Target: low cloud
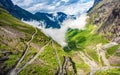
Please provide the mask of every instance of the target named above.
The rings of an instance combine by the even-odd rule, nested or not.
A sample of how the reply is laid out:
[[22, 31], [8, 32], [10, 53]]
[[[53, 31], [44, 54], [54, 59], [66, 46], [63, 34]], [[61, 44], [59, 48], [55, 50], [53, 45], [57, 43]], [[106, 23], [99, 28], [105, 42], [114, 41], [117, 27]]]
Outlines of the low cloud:
[[63, 12], [69, 15], [77, 15], [82, 13], [86, 11], [93, 5], [94, 1], [95, 0], [12, 0], [14, 4], [15, 4], [33, 13], [40, 12], [54, 13], [55, 12]]
[[[47, 30], [45, 27], [45, 23], [36, 21], [32, 20], [34, 21], [23, 21], [22, 19], [22, 21], [35, 27], [36, 27], [40, 28], [42, 32], [48, 36], [49, 36], [57, 42], [63, 47], [67, 45], [65, 38], [66, 33], [69, 28], [76, 29], [84, 29], [86, 24], [86, 19], [89, 17], [85, 15], [87, 14], [84, 14], [80, 16], [75, 19], [68, 19], [64, 21], [61, 25], [61, 28], [59, 29], [48, 28]], [[43, 26], [38, 26], [41, 25]]]
[[[63, 12], [67, 14], [68, 15], [73, 15], [77, 16], [76, 19], [73, 19], [69, 18], [64, 21], [61, 25], [61, 28], [59, 29], [54, 29], [50, 28], [46, 29], [45, 27], [45, 23], [43, 22], [33, 21], [35, 20], [31, 21], [33, 20], [29, 21], [25, 21], [21, 20], [24, 22], [36, 27], [40, 28], [42, 32], [48, 36], [49, 36], [56, 41], [62, 46], [68, 45], [67, 44], [65, 38], [66, 33], [69, 28], [76, 29], [84, 29], [84, 28], [86, 24], [86, 18], [87, 18], [86, 14], [84, 14], [93, 4], [94, 0], [46, 0], [48, 1], [44, 0], [30, 0], [28, 4], [27, 4], [24, 2], [28, 0], [13, 0], [14, 4], [17, 4], [23, 8], [33, 13], [38, 12], [44, 12], [48, 13], [50, 12], [55, 13], [54, 16], [57, 16], [56, 12]], [[54, 19], [50, 18], [48, 19], [50, 19], [54, 21]], [[22, 6], [23, 4], [25, 6]], [[20, 5], [21, 3], [22, 5]], [[41, 26], [38, 26], [39, 25]]]

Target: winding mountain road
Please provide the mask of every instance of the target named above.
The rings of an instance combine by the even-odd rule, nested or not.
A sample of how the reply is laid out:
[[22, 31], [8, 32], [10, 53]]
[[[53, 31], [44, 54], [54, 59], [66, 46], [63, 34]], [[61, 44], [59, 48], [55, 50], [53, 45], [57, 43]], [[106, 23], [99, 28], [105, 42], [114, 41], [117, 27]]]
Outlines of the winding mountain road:
[[42, 47], [36, 55], [25, 64], [17, 71], [17, 75], [18, 74], [25, 68], [35, 60], [44, 50], [46, 46], [48, 46], [51, 41], [51, 39], [47, 44]]
[[97, 70], [98, 65], [97, 64], [96, 62], [90, 59], [89, 60], [89, 56], [88, 58], [84, 53], [80, 51], [79, 54], [80, 52], [79, 56], [83, 59], [86, 64], [88, 64], [89, 68], [90, 66], [90, 70], [91, 70], [89, 75], [93, 75]]
[[97, 51], [98, 56], [99, 54], [99, 61], [101, 61], [100, 58], [101, 57], [103, 62], [105, 66], [110, 67], [110, 64], [107, 58], [106, 57], [106, 52], [104, 51], [107, 51], [103, 48], [102, 44], [98, 44], [96, 47], [98, 48], [96, 49]]
[[120, 67], [117, 67], [111, 66], [107, 58], [106, 57], [106, 49], [107, 49], [116, 45], [118, 44], [116, 43], [112, 42], [105, 45], [99, 44], [95, 47], [98, 48], [96, 50], [99, 57], [99, 61], [101, 61], [100, 57], [101, 59], [102, 57], [102, 60], [105, 66], [100, 66], [93, 60], [91, 58], [87, 53], [87, 56], [84, 52], [80, 51], [79, 54], [80, 52], [80, 57], [83, 59], [86, 64], [88, 64], [89, 68], [90, 66], [90, 70], [91, 70], [89, 75], [93, 75], [95, 72], [99, 70], [104, 71], [110, 69], [116, 68], [120, 68]]
[[24, 51], [22, 56], [16, 64], [14, 68], [7, 74], [10, 75], [17, 75], [16, 72], [17, 67], [19, 66], [25, 57], [29, 49], [30, 45], [30, 44], [34, 38], [34, 37], [37, 33], [37, 31], [38, 33], [37, 28], [35, 28], [35, 31], [32, 36], [30, 40], [27, 42], [25, 51]]
[[110, 48], [116, 45], [118, 45], [118, 44], [114, 42], [111, 42], [105, 45], [99, 44], [96, 46], [98, 48], [96, 50], [99, 57], [99, 61], [100, 61], [100, 57], [102, 57], [103, 62], [105, 66], [109, 68], [111, 66], [107, 58], [106, 57], [106, 49]]
[[58, 55], [56, 48], [54, 44], [54, 41], [52, 39], [52, 46], [54, 50], [54, 52], [56, 56], [57, 61], [58, 61], [59, 70], [58, 73], [59, 71], [58, 75], [61, 75], [62, 69], [61, 65], [61, 61]]

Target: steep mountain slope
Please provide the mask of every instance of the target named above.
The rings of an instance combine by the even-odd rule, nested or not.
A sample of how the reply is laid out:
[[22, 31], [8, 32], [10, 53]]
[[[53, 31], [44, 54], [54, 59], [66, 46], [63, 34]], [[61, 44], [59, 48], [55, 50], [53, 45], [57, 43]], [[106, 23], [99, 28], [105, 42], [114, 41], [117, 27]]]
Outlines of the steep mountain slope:
[[[120, 33], [119, 35], [120, 29], [120, 18], [119, 14], [120, 5], [119, 7], [120, 1], [118, 0], [111, 0], [105, 1], [107, 0], [101, 0], [97, 5], [93, 6], [93, 9], [89, 11], [88, 15], [91, 17], [88, 19], [87, 20], [88, 23], [85, 29], [83, 30], [73, 29], [69, 29], [67, 33], [66, 39], [68, 43], [68, 46], [65, 47], [65, 51], [70, 53], [72, 54], [70, 55], [75, 54], [76, 57], [80, 57], [84, 62], [85, 63], [89, 66], [90, 70], [90, 71], [89, 75], [119, 75], [120, 73], [120, 55], [119, 49], [120, 51]], [[78, 74], [81, 75], [87, 75], [83, 72], [86, 72], [82, 69], [77, 67]], [[76, 65], [80, 65], [76, 59], [72, 59], [75, 61]], [[73, 56], [72, 56], [73, 58], [75, 57]], [[86, 69], [87, 71], [87, 68]]]
[[[9, 12], [0, 7], [0, 75], [17, 75], [15, 74], [22, 75], [120, 75], [120, 46], [119, 41], [114, 41], [110, 39], [109, 36], [117, 38], [117, 36], [119, 40], [120, 37], [117, 35], [119, 35], [119, 24], [119, 0], [113, 0], [105, 1], [107, 0], [103, 0], [95, 6], [94, 7], [88, 14], [91, 17], [86, 21], [88, 22], [86, 28], [83, 30], [73, 29], [69, 29], [67, 33], [66, 34], [66, 40], [68, 44], [68, 46], [64, 47], [64, 50], [54, 41], [49, 37], [45, 36], [40, 30], [34, 27], [28, 25], [15, 18], [9, 14]], [[106, 33], [107, 33], [110, 32], [110, 35], [106, 37]], [[50, 19], [54, 18], [50, 18], [51, 14], [47, 14], [47, 15]], [[116, 32], [112, 34], [112, 29]], [[45, 13], [40, 13], [40, 14], [44, 14]], [[104, 9], [104, 13], [102, 12]], [[39, 15], [39, 13], [38, 14], [35, 15]]]
[[[95, 31], [99, 34], [103, 35], [107, 40], [118, 43], [119, 45], [120, 43], [120, 0], [107, 0], [109, 1], [104, 0], [99, 3], [90, 11], [88, 15], [90, 16], [89, 22], [92, 24], [96, 25], [97, 27]], [[116, 66], [118, 65], [119, 67], [120, 63], [120, 55], [119, 57], [120, 51], [119, 53], [120, 49], [120, 45], [116, 46], [115, 46], [107, 49], [107, 53], [106, 54], [110, 64]], [[115, 73], [115, 71], [119, 72], [120, 70], [118, 70], [114, 69], [113, 72], [109, 73], [109, 75], [119, 75], [120, 73], [116, 74], [118, 73]], [[99, 75], [99, 73], [105, 74], [103, 73], [105, 72], [99, 72], [95, 74], [98, 75]]]
[[[22, 22], [10, 15], [7, 11], [0, 7], [0, 75], [17, 75], [15, 74], [24, 75], [52, 75], [57, 73], [61, 73], [65, 74], [66, 72], [64, 68], [68, 67], [67, 73], [75, 74], [74, 69], [72, 69], [72, 59], [69, 57], [67, 55], [59, 45], [50, 38], [46, 36], [38, 29], [28, 25]], [[67, 63], [66, 62], [70, 63], [69, 64], [65, 64], [63, 63]], [[66, 60], [67, 58], [67, 61], [65, 61]], [[57, 62], [59, 61], [60, 63]], [[63, 64], [63, 66], [61, 65]], [[70, 70], [69, 68], [70, 66]]]
[[104, 35], [108, 40], [120, 43], [120, 1], [118, 0], [107, 0], [109, 1], [104, 0], [102, 1], [97, 5], [93, 8], [94, 9], [89, 12], [90, 19], [91, 17], [91, 22], [94, 24], [99, 26], [99, 28], [97, 30], [98, 34], [99, 33], [105, 34]]
[[[92, 25], [88, 24], [85, 30], [79, 30], [69, 29], [69, 31], [68, 31], [66, 39], [68, 43], [68, 47], [67, 45], [64, 49], [66, 52], [70, 52], [71, 54], [71, 56], [75, 62], [77, 66], [77, 69], [78, 75], [87, 75], [89, 72], [89, 75], [119, 75], [120, 73], [120, 60], [119, 60], [120, 58], [119, 53], [120, 55], [119, 49], [120, 51], [120, 44], [113, 42], [108, 41], [103, 35], [96, 33], [96, 29], [99, 27]], [[83, 63], [87, 65], [87, 66], [83, 68]], [[80, 61], [84, 61], [83, 62], [81, 66]]]
[[59, 19], [56, 21], [51, 20], [50, 18], [54, 18], [54, 16], [49, 16], [48, 18], [48, 15], [52, 15], [53, 14], [43, 13], [39, 13], [39, 16], [38, 13], [34, 14], [31, 13], [23, 9], [18, 6], [13, 4], [11, 0], [0, 0], [0, 5], [5, 9], [12, 15], [17, 18], [21, 20], [22, 19], [23, 19], [27, 21], [34, 20], [41, 21], [45, 21], [46, 25], [46, 28], [51, 28], [49, 27], [56, 28], [60, 28], [61, 26], [60, 27], [60, 22], [63, 22], [61, 21], [61, 17], [63, 21], [64, 20], [67, 18], [67, 15], [63, 13], [59, 13], [59, 11], [57, 17], [60, 17], [60, 19]]

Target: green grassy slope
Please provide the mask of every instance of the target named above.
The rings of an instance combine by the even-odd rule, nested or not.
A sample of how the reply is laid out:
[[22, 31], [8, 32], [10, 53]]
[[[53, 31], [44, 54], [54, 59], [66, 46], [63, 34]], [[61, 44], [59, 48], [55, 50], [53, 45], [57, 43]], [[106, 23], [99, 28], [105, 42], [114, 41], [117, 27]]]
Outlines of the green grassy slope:
[[[96, 29], [98, 29], [98, 27], [89, 23], [88, 24], [84, 30], [73, 29], [69, 29], [66, 36], [66, 39], [68, 43], [68, 44], [69, 45], [64, 48], [66, 52], [67, 52], [73, 57], [74, 60], [74, 56], [72, 56], [72, 55], [76, 54], [75, 57], [76, 55], [77, 57], [77, 53], [79, 57], [79, 52], [81, 51], [91, 58], [89, 59], [91, 59], [98, 63], [99, 65], [102, 64], [103, 66], [104, 62], [103, 64], [103, 59], [100, 59], [100, 61], [98, 55], [96, 51], [97, 49], [97, 45], [101, 44], [104, 45], [110, 42], [110, 41], [107, 40], [104, 36], [104, 35], [96, 33]], [[116, 52], [118, 54], [120, 53], [118, 52], [120, 47], [120, 44], [119, 44], [117, 45], [116, 45], [107, 49], [105, 49], [106, 53], [105, 53], [107, 58], [109, 59], [107, 60], [111, 61], [111, 59], [112, 57], [116, 56]], [[98, 72], [94, 74], [97, 75], [99, 75], [99, 73], [103, 75], [113, 75], [111, 74], [119, 75], [120, 73], [119, 74], [120, 70], [118, 69], [110, 69], [112, 70], [102, 71], [96, 71]], [[79, 58], [79, 61], [75, 60], [77, 62], [75, 62], [77, 66], [78, 69], [83, 69], [81, 70], [85, 69], [87, 72], [85, 73], [89, 72], [88, 68], [86, 67], [90, 65], [85, 65], [87, 66], [83, 68], [82, 66], [86, 64], [85, 63], [84, 60], [81, 66], [80, 63], [83, 60]], [[119, 66], [119, 64], [119, 60], [116, 58], [117, 59], [113, 59], [112, 61], [116, 61], [116, 62], [113, 63], [110, 62], [111, 65], [112, 66]], [[118, 62], [118, 63], [116, 63], [117, 61]], [[119, 58], [119, 56], [117, 57]], [[111, 58], [109, 58], [110, 56]]]
[[95, 48], [97, 44], [101, 43], [105, 44], [109, 42], [102, 36], [104, 35], [99, 35], [96, 33], [95, 32], [96, 26], [90, 25], [89, 25], [84, 29], [86, 30], [79, 30], [75, 29], [74, 31], [74, 29], [70, 29], [67, 34], [66, 38], [68, 43], [68, 45], [71, 50], [82, 51], [87, 51], [89, 55], [95, 59], [97, 61], [98, 60], [96, 56], [98, 55], [94, 53], [96, 53], [94, 49]]
[[[81, 56], [80, 52], [82, 52], [91, 60], [92, 60], [97, 63], [98, 66], [105, 65], [103, 62], [103, 59], [99, 58], [99, 56], [97, 53], [97, 45], [101, 44], [104, 45], [110, 42], [101, 34], [96, 33], [96, 30], [100, 27], [98, 27], [94, 25], [90, 23], [92, 22], [88, 22], [88, 24], [84, 30], [73, 29], [69, 29], [67, 33], [66, 34], [66, 40], [68, 44], [69, 45], [65, 47], [64, 50], [55, 42], [54, 41], [54, 46], [55, 46], [59, 57], [61, 61], [61, 65], [63, 64], [64, 58], [62, 57], [66, 56], [70, 57], [72, 60], [72, 64], [70, 63], [67, 64], [70, 65], [74, 66], [74, 70], [76, 70], [78, 74], [79, 75], [86, 75], [90, 73], [90, 65], [87, 64]], [[26, 45], [31, 38], [31, 37], [35, 32], [35, 28], [20, 21], [12, 16], [6, 11], [4, 9], [0, 8], [0, 60], [2, 60], [2, 63], [0, 63], [0, 73], [1, 75], [5, 73], [19, 60], [26, 48]], [[46, 46], [43, 52], [41, 52], [38, 58], [19, 73], [19, 75], [53, 75], [57, 72], [58, 68], [58, 61], [57, 61], [55, 52], [52, 46], [52, 43], [51, 43], [47, 46]], [[36, 55], [44, 45], [46, 45], [51, 39], [43, 34], [38, 28], [37, 30], [37, 34], [35, 34], [35, 35], [31, 43], [30, 42], [30, 47], [28, 50], [27, 54], [24, 59], [18, 67], [20, 68], [20, 67], [26, 63]], [[117, 45], [107, 49], [105, 49], [106, 58], [107, 57], [109, 61], [113, 56], [115, 56], [120, 57], [119, 45]], [[98, 71], [94, 74], [97, 75], [100, 73], [104, 75], [119, 74], [120, 70], [118, 69], [109, 69], [111, 70], [103, 71]], [[74, 75], [71, 66], [69, 66], [69, 75]], [[116, 65], [119, 66], [119, 61], [118, 63], [114, 62], [111, 63], [111, 65], [116, 66]]]
[[[3, 60], [1, 64], [0, 62], [0, 73], [2, 74], [7, 73], [7, 70], [11, 68], [18, 60], [22, 55], [24, 50], [25, 50], [26, 46], [26, 44], [30, 39], [32, 35], [35, 31], [35, 28], [24, 23], [20, 21], [12, 16], [5, 10], [1, 8], [0, 9], [0, 59], [6, 59], [5, 61]], [[54, 51], [52, 47], [51, 42], [45, 49], [33, 63], [25, 68], [21, 73], [20, 71], [20, 75], [38, 75], [52, 75], [56, 73], [58, 68], [58, 66], [57, 59], [56, 59]], [[30, 45], [29, 51], [28, 51], [27, 55], [20, 65], [20, 66], [29, 61], [40, 49], [42, 47], [50, 41], [51, 39], [43, 34], [39, 29], [37, 29], [38, 33], [35, 36]], [[63, 50], [58, 44], [54, 42], [55, 46], [57, 49], [58, 54], [61, 60], [62, 63], [63, 61], [63, 56], [67, 55], [66, 54]]]
[[[87, 15], [91, 17], [87, 20], [88, 22], [86, 28], [83, 30], [73, 29], [69, 29], [66, 35], [66, 39], [69, 45], [64, 48], [67, 53], [68, 51], [70, 55], [74, 58], [79, 56], [80, 54], [79, 52], [85, 53], [83, 54], [89, 58], [87, 59], [89, 59], [96, 62], [97, 63], [97, 67], [105, 66], [105, 62], [104, 60], [105, 58], [108, 62], [108, 65], [109, 63], [111, 67], [112, 66], [116, 67], [116, 66], [120, 68], [120, 47], [119, 38], [120, 40], [119, 34], [120, 30], [119, 19], [118, 20], [119, 16], [115, 14], [118, 13], [119, 15], [119, 0], [107, 0], [109, 1], [103, 0], [94, 7]], [[109, 69], [105, 71], [106, 70], [99, 70], [94, 74], [97, 75], [118, 75], [120, 74], [120, 70], [116, 68], [109, 68]], [[118, 45], [116, 45], [107, 49], [102, 48], [105, 47], [103, 46], [113, 41], [118, 43]], [[83, 64], [81, 65], [77, 62], [83, 61], [81, 60], [79, 61], [75, 60], [77, 66], [80, 72], [84, 72], [80, 70], [84, 68], [82, 68]], [[89, 71], [87, 67], [89, 66], [90, 68], [90, 64], [88, 65], [87, 63], [86, 68], [87, 73]], [[103, 56], [105, 54], [105, 57], [98, 54], [101, 52]], [[80, 56], [82, 57], [78, 59], [80, 59], [84, 56]], [[109, 7], [110, 5], [111, 7], [111, 8]], [[82, 62], [85, 63], [85, 61]], [[85, 75], [85, 73], [82, 74]], [[113, 17], [116, 16], [118, 17]], [[101, 48], [100, 46], [101, 44]], [[103, 50], [103, 54], [102, 52]], [[72, 56], [73, 55], [75, 56]]]

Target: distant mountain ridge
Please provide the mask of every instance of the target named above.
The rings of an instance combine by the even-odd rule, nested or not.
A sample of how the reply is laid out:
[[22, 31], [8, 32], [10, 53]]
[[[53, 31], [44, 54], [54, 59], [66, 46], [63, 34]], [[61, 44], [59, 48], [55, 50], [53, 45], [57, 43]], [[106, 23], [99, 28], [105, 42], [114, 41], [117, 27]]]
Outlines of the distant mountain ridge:
[[95, 0], [92, 7], [87, 11], [89, 13], [98, 3], [102, 1], [103, 0]]
[[38, 13], [33, 14], [23, 9], [18, 6], [13, 4], [11, 0], [0, 0], [0, 5], [5, 9], [12, 15], [17, 18], [21, 20], [22, 19], [26, 21], [32, 20], [43, 21], [46, 23], [46, 28], [51, 28], [49, 27], [56, 28], [60, 28], [60, 26], [61, 28], [60, 23], [64, 21], [62, 20], [64, 20], [68, 17], [67, 16], [65, 13], [59, 12], [57, 13], [58, 19], [55, 21], [54, 21], [49, 18], [54, 18], [53, 14], [43, 13], [38, 12]]
[[101, 0], [95, 0], [93, 6], [93, 7], [97, 5], [100, 1], [103, 1]]
[[[60, 26], [63, 21], [67, 18], [67, 15], [61, 12], [54, 13], [48, 14], [50, 13], [44, 13], [38, 12], [34, 14], [36, 16], [41, 18], [37, 20], [43, 20], [46, 24], [46, 28], [50, 28], [52, 24], [55, 24], [51, 27], [56, 28], [60, 28], [62, 26]], [[55, 15], [54, 16], [54, 14], [55, 14]]]

